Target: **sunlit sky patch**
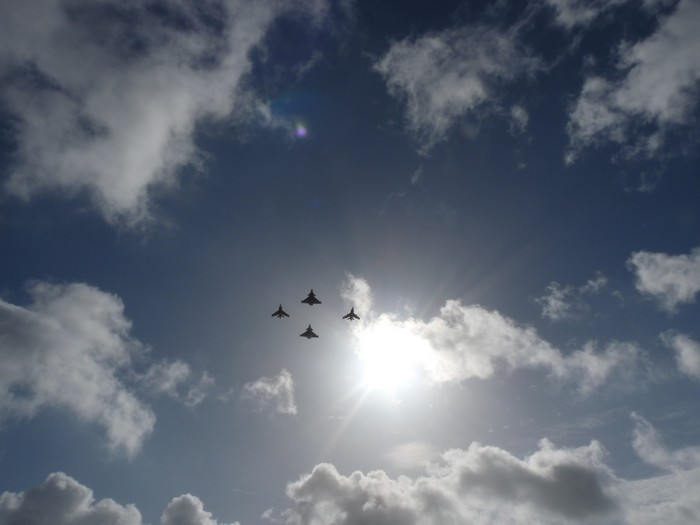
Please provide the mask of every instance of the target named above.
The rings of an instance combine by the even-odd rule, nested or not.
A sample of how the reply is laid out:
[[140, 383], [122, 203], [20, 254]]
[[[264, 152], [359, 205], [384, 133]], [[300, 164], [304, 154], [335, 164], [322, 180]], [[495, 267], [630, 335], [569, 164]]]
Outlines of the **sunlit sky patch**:
[[[647, 525], [700, 523], [700, 458], [699, 199], [700, 4], [696, 0], [487, 2], [207, 0], [199, 2], [8, 0], [0, 9], [0, 524], [320, 525], [441, 525], [448, 523]], [[300, 302], [312, 287], [322, 303], [311, 306]], [[299, 337], [310, 324], [319, 338]], [[289, 317], [272, 317], [280, 305]], [[342, 319], [353, 308], [359, 319]]]

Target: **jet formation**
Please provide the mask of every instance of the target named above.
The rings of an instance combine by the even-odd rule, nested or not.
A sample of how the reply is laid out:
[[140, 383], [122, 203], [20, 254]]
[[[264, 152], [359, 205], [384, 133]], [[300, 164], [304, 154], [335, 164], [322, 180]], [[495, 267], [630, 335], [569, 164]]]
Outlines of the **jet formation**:
[[[315, 294], [312, 288], [306, 298], [301, 300], [301, 303], [307, 304], [310, 306], [323, 303], [315, 296]], [[320, 337], [313, 331], [310, 323], [307, 328], [300, 336], [308, 339]], [[281, 303], [277, 310], [272, 313], [272, 317], [276, 317], [280, 319], [284, 317], [290, 317], [288, 313], [283, 310]], [[354, 307], [351, 307], [350, 312], [342, 317], [342, 319], [346, 319], [350, 321], [361, 319], [354, 311]]]

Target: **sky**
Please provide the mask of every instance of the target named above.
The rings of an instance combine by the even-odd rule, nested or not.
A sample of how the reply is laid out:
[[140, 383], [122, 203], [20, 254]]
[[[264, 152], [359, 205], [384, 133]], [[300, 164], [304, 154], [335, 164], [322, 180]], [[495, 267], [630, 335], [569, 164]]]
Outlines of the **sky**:
[[[353, 0], [7, 0], [0, 4], [0, 524], [220, 525], [677, 524], [700, 522], [700, 328], [700, 192], [698, 120], [700, 116], [700, 3], [696, 0], [533, 0], [528, 2]], [[322, 304], [301, 304], [312, 288]], [[318, 339], [298, 337], [311, 324]], [[280, 304], [290, 317], [271, 317]], [[360, 320], [341, 319], [353, 307]]]

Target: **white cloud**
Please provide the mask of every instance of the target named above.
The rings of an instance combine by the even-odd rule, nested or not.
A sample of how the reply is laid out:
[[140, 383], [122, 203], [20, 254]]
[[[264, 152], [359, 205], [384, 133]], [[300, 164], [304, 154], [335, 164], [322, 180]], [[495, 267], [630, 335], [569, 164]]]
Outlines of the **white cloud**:
[[664, 448], [654, 427], [637, 414], [632, 414], [635, 425], [633, 446], [644, 462], [671, 473], [632, 481], [618, 478], [606, 463], [607, 453], [597, 441], [578, 448], [557, 448], [547, 439], [542, 440], [537, 451], [521, 459], [500, 448], [473, 443], [466, 450], [454, 449], [446, 451], [440, 459], [426, 466], [423, 474], [415, 477], [401, 476], [392, 479], [385, 471], [355, 472], [347, 476], [340, 474], [332, 464], [320, 464], [286, 489], [293, 506], [282, 513], [289, 525], [310, 525], [320, 523], [333, 523], [337, 525], [356, 525], [363, 523], [390, 525], [442, 525], [446, 523], [572, 524], [620, 525], [625, 524], [655, 525], [659, 523], [678, 525], [697, 522], [700, 517], [700, 496], [696, 489], [700, 476], [700, 447], [693, 447], [672, 451]]
[[[588, 342], [579, 349], [565, 354], [541, 338], [533, 327], [521, 325], [496, 311], [489, 311], [477, 305], [463, 305], [459, 300], [448, 300], [436, 316], [427, 321], [413, 318], [402, 320], [395, 315], [386, 313], [378, 314], [370, 309], [352, 328], [355, 339], [355, 349], [360, 359], [380, 365], [389, 360], [393, 372], [405, 368], [417, 368], [430, 383], [443, 383], [458, 382], [472, 378], [487, 379], [492, 377], [500, 370], [509, 371], [523, 368], [542, 369], [558, 380], [574, 384], [580, 394], [588, 394], [613, 380], [617, 386], [630, 386], [650, 376], [647, 354], [635, 344], [613, 341], [601, 347], [596, 342]], [[350, 276], [344, 288], [355, 291], [348, 296], [371, 297], [372, 293], [368, 283], [363, 278]], [[588, 282], [581, 289], [601, 287], [599, 276]], [[411, 375], [407, 369], [401, 375]]]
[[[570, 138], [570, 146], [566, 156], [567, 162], [573, 162], [584, 148], [610, 141], [624, 146], [624, 153], [629, 156], [655, 154], [663, 146], [668, 132], [679, 126], [689, 124], [688, 117], [697, 104], [698, 86], [700, 79], [700, 62], [696, 59], [700, 45], [700, 34], [696, 30], [700, 20], [700, 4], [692, 0], [681, 0], [674, 11], [660, 22], [658, 29], [646, 39], [632, 44], [624, 44], [619, 48], [618, 78], [609, 79], [593, 75], [586, 79], [580, 95], [569, 116], [568, 131]], [[647, 133], [638, 134], [641, 126], [650, 129]]]
[[428, 34], [415, 39], [406, 39], [394, 43], [383, 57], [375, 64], [375, 69], [383, 76], [391, 94], [405, 101], [408, 127], [417, 137], [422, 144], [423, 151], [427, 151], [438, 142], [444, 139], [449, 129], [453, 127], [461, 117], [484, 108], [486, 104], [498, 98], [497, 87], [522, 75], [533, 73], [540, 64], [519, 45], [517, 27], [505, 32], [492, 27], [474, 25]]
[[178, 359], [174, 361], [165, 360], [152, 364], [143, 375], [137, 375], [138, 381], [142, 383], [146, 388], [155, 393], [164, 394], [190, 407], [196, 406], [204, 400], [215, 383], [214, 379], [205, 371], [198, 380], [194, 380], [191, 368], [188, 364]]
[[44, 407], [64, 408], [84, 421], [95, 423], [104, 428], [110, 448], [132, 457], [138, 452], [143, 441], [153, 429], [155, 417], [152, 411], [132, 394], [120, 378], [120, 373], [131, 368], [131, 351], [141, 345], [129, 335], [131, 323], [124, 315], [124, 306], [119, 298], [84, 284], [56, 285], [36, 281], [29, 289], [32, 301], [27, 307], [16, 306], [0, 300], [0, 389], [0, 420], [12, 417], [31, 417]]
[[373, 304], [373, 297], [371, 289], [366, 280], [348, 273], [344, 282], [341, 286], [341, 298], [349, 305], [355, 307], [357, 311], [369, 314], [372, 310]]
[[677, 364], [679, 371], [695, 379], [700, 380], [700, 343], [685, 335], [668, 332], [661, 335], [662, 339], [666, 345], [674, 350]]
[[56, 525], [140, 525], [142, 521], [141, 514], [134, 505], [123, 506], [110, 499], [95, 501], [92, 490], [62, 472], [52, 474], [39, 486], [20, 493], [5, 492], [0, 495], [0, 523], [7, 524], [38, 525], [49, 523]]
[[[7, 492], [0, 494], [0, 523], [4, 524], [41, 525], [49, 523], [53, 525], [142, 525], [142, 517], [136, 506], [129, 504], [123, 506], [110, 499], [95, 501], [93, 491], [64, 473], [53, 473], [39, 486], [19, 493]], [[201, 500], [189, 494], [172, 499], [161, 516], [161, 525], [226, 525], [212, 518], [211, 513], [204, 510]]]
[[340, 475], [332, 464], [319, 464], [312, 471], [287, 487], [287, 494], [294, 504], [285, 513], [288, 524], [307, 525], [317, 523], [333, 523], [337, 525], [355, 525], [361, 523], [373, 523], [389, 525], [426, 525], [452, 523], [535, 523], [550, 524], [594, 522], [595, 518], [609, 517], [616, 514], [616, 503], [606, 489], [613, 477], [603, 462], [604, 451], [597, 442], [575, 449], [557, 449], [544, 439], [538, 451], [523, 459], [516, 458], [505, 450], [474, 443], [466, 450], [453, 449], [444, 453], [440, 460], [427, 467], [425, 475], [414, 478], [403, 476], [393, 479], [380, 470], [367, 473], [355, 472], [348, 476]]
[[[393, 478], [381, 470], [341, 475], [332, 464], [321, 463], [286, 487], [291, 507], [278, 514], [269, 508], [262, 517], [270, 521], [292, 525], [312, 525], [323, 523], [338, 525], [378, 524], [387, 525], [443, 525], [447, 523], [491, 524], [496, 523], [558, 525], [571, 524], [640, 525], [696, 523], [700, 517], [700, 496], [696, 489], [700, 480], [700, 446], [671, 450], [667, 448], [655, 428], [641, 416], [634, 413], [633, 447], [642, 461], [666, 472], [662, 475], [635, 480], [619, 479], [606, 462], [608, 454], [600, 443], [594, 440], [587, 445], [575, 448], [559, 448], [547, 439], [541, 440], [536, 451], [521, 458], [501, 448], [474, 443], [465, 449], [451, 449], [425, 463], [417, 475]], [[122, 505], [110, 499], [95, 500], [92, 490], [63, 473], [52, 473], [40, 486], [21, 492], [0, 493], [0, 523], [79, 525], [143, 525], [141, 514], [133, 504]], [[161, 515], [160, 525], [225, 525], [206, 511], [199, 497], [186, 493], [170, 501]]]
[[642, 251], [633, 253], [627, 262], [628, 267], [636, 274], [636, 287], [639, 292], [649, 295], [655, 299], [661, 307], [670, 313], [674, 313], [680, 305], [694, 302], [696, 296], [700, 290], [700, 248], [695, 248], [687, 255], [672, 255]]
[[253, 382], [246, 383], [243, 388], [243, 397], [252, 400], [261, 408], [272, 404], [278, 413], [293, 415], [297, 413], [297, 409], [294, 397], [294, 382], [290, 372], [283, 368], [277, 376], [271, 378], [263, 377]]
[[[0, 99], [14, 116], [17, 135], [17, 161], [5, 187], [10, 193], [28, 199], [40, 192], [60, 190], [69, 194], [86, 193], [107, 221], [133, 225], [149, 219], [152, 191], [177, 185], [177, 171], [188, 165], [198, 167], [201, 161], [194, 139], [195, 128], [202, 123], [254, 112], [255, 97], [246, 91], [245, 80], [250, 68], [249, 52], [261, 43], [271, 22], [283, 13], [308, 13], [318, 22], [328, 5], [320, 0], [302, 2], [263, 0], [255, 2], [170, 2], [170, 15], [158, 14], [140, 2], [97, 1], [13, 0], [0, 3], [0, 69], [5, 83], [0, 89]], [[205, 20], [217, 20], [216, 28]]]
[[570, 285], [561, 285], [554, 280], [547, 286], [545, 295], [535, 299], [536, 302], [542, 306], [542, 317], [555, 321], [576, 317], [588, 311], [589, 306], [585, 299], [585, 295], [591, 295], [598, 294], [607, 284], [607, 278], [599, 272], [595, 277], [589, 280], [583, 285], [579, 287], [575, 287]]
[[529, 116], [526, 110], [523, 106], [519, 105], [513, 105], [510, 112], [511, 122], [511, 133], [523, 133], [526, 129], [529, 122]]
[[555, 19], [557, 23], [567, 29], [571, 29], [577, 26], [586, 26], [603, 13], [629, 0], [544, 0], [555, 10]]
[[700, 468], [700, 447], [689, 447], [677, 450], [671, 451], [664, 445], [656, 429], [644, 417], [632, 412], [632, 418], [635, 424], [633, 436], [633, 445], [634, 449], [641, 459], [646, 463], [668, 471], [680, 471], [696, 469]]
[[575, 289], [570, 286], [563, 286], [554, 281], [547, 286], [545, 295], [535, 299], [537, 303], [541, 305], [542, 309], [542, 317], [557, 321], [572, 317], [573, 302], [571, 298]]
[[[211, 513], [205, 510], [202, 501], [198, 498], [190, 494], [185, 494], [174, 499], [168, 504], [161, 517], [161, 525], [226, 525], [213, 518]], [[236, 522], [230, 525], [238, 525], [238, 522]]]

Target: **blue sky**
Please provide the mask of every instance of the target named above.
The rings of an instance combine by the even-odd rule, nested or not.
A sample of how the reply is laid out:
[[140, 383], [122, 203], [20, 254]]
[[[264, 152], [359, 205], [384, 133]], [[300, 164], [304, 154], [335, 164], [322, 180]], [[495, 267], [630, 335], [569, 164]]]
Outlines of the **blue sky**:
[[[542, 0], [519, 3], [332, 0], [186, 1], [4, 1], [0, 20], [0, 523], [215, 525], [231, 524], [360, 525], [473, 523], [676, 524], [700, 521], [700, 428], [697, 422], [700, 363], [697, 296], [700, 292], [700, 224], [697, 127], [700, 72], [700, 4], [693, 0]], [[312, 287], [323, 304], [310, 307], [300, 302]], [[310, 323], [319, 339], [298, 337]], [[290, 318], [270, 317], [281, 302]], [[353, 305], [360, 321], [341, 320]]]

